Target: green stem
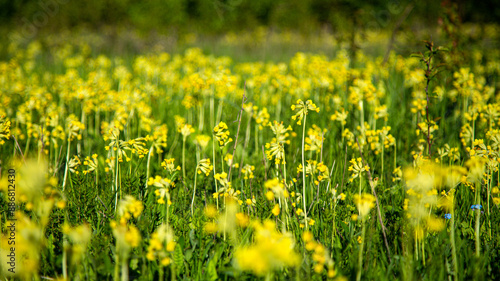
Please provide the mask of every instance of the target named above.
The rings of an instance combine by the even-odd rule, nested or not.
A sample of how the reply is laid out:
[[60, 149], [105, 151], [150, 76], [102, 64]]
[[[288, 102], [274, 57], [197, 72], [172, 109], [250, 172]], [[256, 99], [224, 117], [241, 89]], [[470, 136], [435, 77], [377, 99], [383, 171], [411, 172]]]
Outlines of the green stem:
[[491, 187], [493, 172], [488, 169], [487, 188], [487, 210], [488, 228], [488, 236], [490, 240], [491, 238], [491, 226], [490, 207], [490, 199]]
[[360, 175], [359, 180], [359, 195], [361, 198], [362, 184], [362, 178]]
[[381, 164], [381, 169], [382, 181], [385, 186], [386, 181], [385, 183], [384, 165], [384, 158], [385, 150], [385, 146], [384, 141], [385, 143], [385, 136], [382, 142], [382, 147]]
[[422, 261], [424, 268], [426, 265], [425, 250], [425, 241], [423, 239], [425, 238], [422, 238], [421, 248], [422, 254]]
[[204, 125], [204, 103], [202, 103], [201, 105], [200, 103], [199, 120], [199, 132], [201, 133], [203, 131]]
[[454, 272], [454, 281], [458, 281], [458, 265], [456, 252], [455, 235], [455, 227], [454, 208], [454, 196], [452, 200], [451, 217], [451, 223], [450, 236], [450, 240], [452, 249], [452, 253]]
[[70, 146], [70, 140], [68, 139], [67, 155], [66, 160], [66, 165], [65, 170], [63, 184], [62, 189], [64, 192], [66, 183], [68, 173], [69, 163]]
[[223, 105], [223, 101], [224, 100], [220, 99], [219, 104], [217, 115], [216, 123], [219, 124], [221, 119]]
[[259, 124], [255, 123], [254, 133], [255, 133], [254, 137], [255, 143], [255, 153], [258, 153], [258, 129], [259, 131], [258, 126], [258, 125]]
[[128, 281], [129, 279], [129, 273], [127, 261], [127, 258], [125, 257], [121, 264], [121, 281]]
[[363, 138], [365, 137], [365, 133], [364, 120], [364, 110], [363, 101], [362, 98], [359, 102], [360, 112], [360, 125], [361, 131]]
[[221, 163], [222, 173], [224, 173], [224, 164], [225, 166], [224, 160], [223, 149], [221, 146], [220, 149]]
[[64, 234], [63, 237], [63, 253], [62, 264], [63, 276], [64, 280], [67, 280], [67, 252], [68, 244], [66, 234]]
[[[115, 178], [115, 212], [116, 212], [118, 197], [118, 191], [119, 187], [118, 182], [119, 164], [119, 160], [118, 153], [116, 155]], [[120, 191], [121, 193], [121, 190]]]
[[336, 216], [336, 211], [337, 201], [335, 198], [334, 205], [332, 215], [333, 215], [332, 224], [332, 247], [333, 249], [335, 235], [336, 233], [336, 220], [335, 222]]
[[307, 114], [304, 114], [303, 127], [302, 146], [302, 164], [303, 172], [302, 170], [303, 178], [303, 200], [305, 224], [305, 228], [308, 229], [307, 211], [306, 200], [306, 179], [305, 160], [304, 152], [305, 146], [305, 136], [306, 120]]
[[176, 280], [175, 263], [172, 263], [170, 267], [171, 269], [171, 280], [174, 281]]
[[149, 176], [150, 160], [153, 148], [153, 146], [152, 144], [149, 150], [147, 159], [146, 176], [146, 181], [145, 185], [146, 195], [147, 193], [148, 182]]
[[185, 168], [185, 147], [186, 137], [183, 137], [183, 141], [182, 154], [182, 165], [183, 177], [183, 181], [187, 180], [186, 179]]
[[194, 183], [193, 195], [191, 205], [191, 213], [193, 217], [194, 214], [194, 202], [196, 190], [197, 176], [198, 172], [197, 174], [198, 166], [196, 167]]
[[118, 244], [116, 248], [115, 260], [114, 275], [114, 281], [119, 281], [120, 265], [120, 261], [118, 253], [119, 249], [118, 248]]
[[212, 128], [215, 127], [214, 118], [214, 97], [213, 94], [210, 98], [210, 125]]
[[[213, 142], [212, 140], [213, 146], [213, 172], [215, 177], [216, 172], [215, 168], [216, 164], [215, 166], [216, 161], [215, 163], [216, 158], [215, 155], [216, 157], [215, 150], [215, 137], [213, 137]], [[218, 190], [217, 181], [214, 177], [215, 187], [215, 191], [217, 194]], [[217, 196], [217, 211], [218, 209], [218, 194]]]
[[481, 183], [477, 181], [476, 186], [476, 214], [475, 233], [475, 242], [476, 250], [475, 254], [478, 259], [480, 255], [480, 213], [481, 211], [479, 207], [480, 203], [480, 195], [479, 191]]
[[159, 281], [164, 281], [164, 269], [162, 265], [160, 265], [159, 268]]
[[365, 239], [366, 227], [365, 223], [365, 219], [363, 217], [362, 226], [362, 239], [359, 252], [358, 255], [358, 268], [356, 278], [357, 281], [359, 281], [361, 280], [361, 276], [363, 259], [363, 254]]

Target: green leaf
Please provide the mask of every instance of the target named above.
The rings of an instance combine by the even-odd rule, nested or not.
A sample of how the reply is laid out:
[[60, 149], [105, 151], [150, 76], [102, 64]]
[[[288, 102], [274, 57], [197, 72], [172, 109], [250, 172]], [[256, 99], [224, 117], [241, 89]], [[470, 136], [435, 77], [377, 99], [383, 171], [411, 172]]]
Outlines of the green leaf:
[[132, 258], [134, 259], [131, 259], [129, 264], [131, 269], [134, 270], [136, 270], [138, 267], [138, 259], [136, 258]]
[[217, 270], [216, 271], [217, 258], [214, 257], [214, 258], [209, 261], [208, 263], [207, 270], [207, 274], [208, 280], [212, 280], [210, 281], [216, 280], [218, 279]]
[[190, 262], [189, 261], [191, 260], [193, 252], [192, 250], [187, 250], [185, 254], [185, 257], [186, 261]]
[[184, 255], [180, 245], [177, 245], [174, 252], [173, 258], [176, 268], [177, 272], [181, 272], [183, 271], [184, 261]]

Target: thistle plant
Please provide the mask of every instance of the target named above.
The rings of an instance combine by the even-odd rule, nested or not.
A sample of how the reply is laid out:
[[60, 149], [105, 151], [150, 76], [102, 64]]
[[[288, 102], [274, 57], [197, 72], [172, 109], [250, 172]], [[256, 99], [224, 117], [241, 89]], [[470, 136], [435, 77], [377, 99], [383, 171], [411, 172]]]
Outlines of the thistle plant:
[[305, 159], [305, 133], [306, 123], [307, 117], [309, 110], [319, 112], [320, 109], [310, 100], [308, 100], [305, 102], [299, 99], [296, 104], [291, 106], [291, 110], [297, 110], [296, 114], [292, 116], [292, 120], [297, 120], [297, 125], [301, 125], [303, 119], [303, 124], [302, 143], [301, 147], [302, 151], [303, 183], [303, 197], [302, 199], [304, 204], [304, 208], [303, 213], [304, 211], [305, 225], [307, 230], [308, 226], [307, 212], [306, 199], [306, 182]]
[[439, 53], [448, 50], [441, 47], [434, 47], [434, 43], [430, 41], [424, 41], [427, 51], [424, 53], [413, 54], [412, 56], [420, 59], [424, 63], [425, 67], [425, 75], [426, 85], [425, 89], [426, 97], [425, 113], [426, 117], [426, 123], [418, 125], [419, 129], [426, 135], [427, 144], [428, 146], [427, 153], [430, 158], [432, 155], [432, 151], [431, 149], [432, 143], [431, 132], [432, 134], [431, 128], [437, 129], [436, 126], [435, 121], [431, 120], [429, 112], [430, 100], [429, 90], [430, 81], [440, 72], [439, 67], [443, 66], [443, 64], [436, 64], [432, 61]]

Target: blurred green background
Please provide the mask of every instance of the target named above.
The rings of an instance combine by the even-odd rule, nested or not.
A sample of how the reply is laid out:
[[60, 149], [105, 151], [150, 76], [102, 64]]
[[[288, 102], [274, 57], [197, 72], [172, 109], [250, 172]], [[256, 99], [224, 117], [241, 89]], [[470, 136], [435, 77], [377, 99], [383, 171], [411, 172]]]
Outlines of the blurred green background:
[[33, 25], [38, 28], [53, 30], [83, 26], [95, 29], [109, 25], [129, 26], [145, 32], [153, 31], [190, 32], [214, 34], [229, 31], [236, 31], [262, 25], [280, 29], [290, 29], [309, 32], [319, 28], [329, 28], [332, 32], [349, 28], [351, 24], [360, 25], [376, 19], [380, 25], [388, 24], [411, 3], [415, 6], [408, 21], [435, 25], [442, 16], [442, 8], [453, 3], [457, 5], [462, 22], [492, 23], [500, 20], [500, 6], [497, 1], [434, 1], [430, 0], [418, 1], [397, 1], [375, 0], [370, 1], [352, 0], [204, 0], [144, 0], [91, 0], [81, 1], [59, 0], [0, 0], [0, 18], [3, 25], [14, 26]]
[[[59, 0], [0, 0], [0, 36], [7, 38], [7, 42], [16, 42], [17, 47], [36, 39], [57, 44], [57, 39], [66, 40], [75, 35], [87, 38], [93, 50], [118, 54], [136, 53], [152, 50], [175, 52], [195, 45], [213, 54], [233, 56], [236, 60], [268, 59], [283, 60], [298, 51], [317, 52], [329, 55], [337, 48], [344, 47], [353, 51], [360, 49], [376, 55], [383, 55], [388, 48], [403, 53], [408, 53], [424, 40], [431, 39], [442, 45], [467, 46], [468, 42], [487, 38], [497, 38], [500, 7], [494, 0], [480, 1], [465, 0], [453, 1], [355, 0], [168, 0], [91, 0], [81, 1]], [[0, 42], [0, 58], [7, 52], [6, 42]], [[498, 45], [498, 40], [491, 42], [482, 42], [494, 48]], [[94, 36], [99, 37], [100, 44], [91, 44]], [[272, 34], [280, 34], [279, 38], [270, 38]]]

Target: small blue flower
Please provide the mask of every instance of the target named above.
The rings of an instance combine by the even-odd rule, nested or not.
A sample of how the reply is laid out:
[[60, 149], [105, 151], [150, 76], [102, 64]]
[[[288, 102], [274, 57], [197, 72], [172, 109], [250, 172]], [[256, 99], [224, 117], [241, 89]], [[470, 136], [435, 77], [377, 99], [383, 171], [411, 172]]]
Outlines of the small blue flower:
[[482, 209], [482, 205], [471, 205], [471, 209], [474, 209], [472, 210], [477, 209], [478, 210]]
[[447, 219], [451, 219], [451, 215], [452, 214], [448, 213], [444, 215], [444, 218]]

